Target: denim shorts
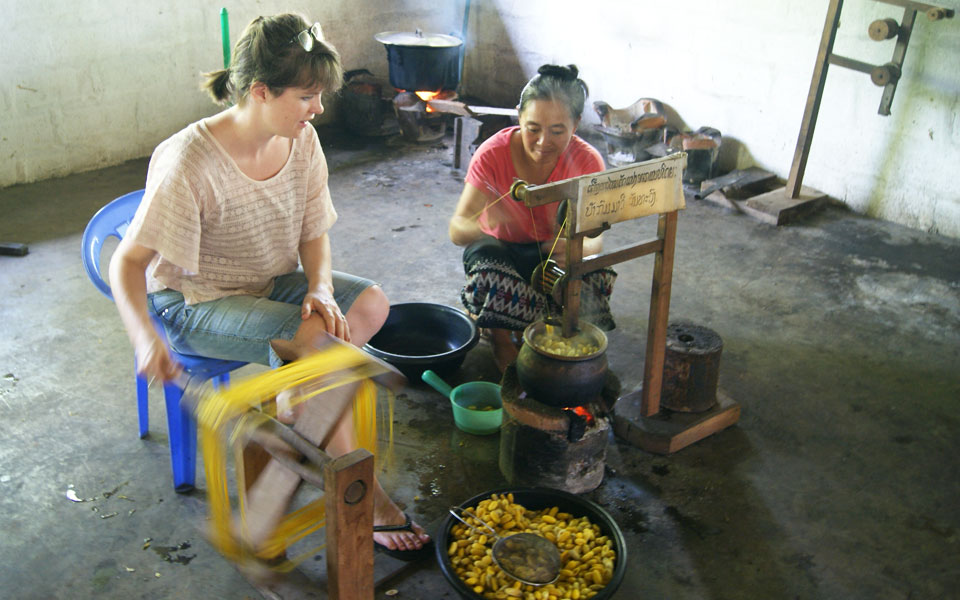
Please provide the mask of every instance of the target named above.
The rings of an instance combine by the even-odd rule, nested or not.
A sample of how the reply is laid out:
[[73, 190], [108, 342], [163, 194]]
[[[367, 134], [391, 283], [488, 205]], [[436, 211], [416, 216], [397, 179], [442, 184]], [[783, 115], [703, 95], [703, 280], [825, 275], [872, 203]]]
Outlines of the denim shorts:
[[[186, 306], [181, 292], [170, 289], [148, 294], [148, 307], [163, 326], [170, 347], [177, 353], [262, 364], [277, 368], [285, 362], [277, 356], [270, 343], [274, 339], [291, 340], [301, 323], [301, 305], [307, 290], [307, 279], [301, 270], [276, 277], [271, 295], [265, 297], [234, 295]], [[333, 270], [334, 297], [343, 314], [347, 313], [355, 300], [369, 287], [377, 284], [373, 281]]]

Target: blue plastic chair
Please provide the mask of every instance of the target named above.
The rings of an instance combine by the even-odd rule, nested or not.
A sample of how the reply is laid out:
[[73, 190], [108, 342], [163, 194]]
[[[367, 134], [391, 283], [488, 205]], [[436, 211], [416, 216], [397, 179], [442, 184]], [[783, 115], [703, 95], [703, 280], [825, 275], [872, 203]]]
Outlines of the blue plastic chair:
[[[85, 230], [82, 239], [82, 261], [88, 277], [101, 293], [113, 301], [111, 289], [102, 274], [101, 255], [103, 244], [110, 237], [122, 239], [141, 201], [145, 190], [138, 190], [119, 197], [102, 208], [92, 217]], [[164, 388], [168, 427], [168, 434], [175, 491], [182, 493], [189, 492], [195, 486], [197, 435], [196, 424], [191, 414], [180, 406], [182, 390], [175, 382], [166, 382]], [[171, 351], [171, 355], [194, 380], [201, 381], [212, 379], [215, 386], [228, 384], [230, 372], [247, 364], [239, 361], [232, 361], [182, 354]], [[148, 399], [148, 382], [144, 376], [136, 374], [136, 389], [140, 438], [147, 436], [149, 422]], [[162, 334], [162, 325], [154, 322]]]

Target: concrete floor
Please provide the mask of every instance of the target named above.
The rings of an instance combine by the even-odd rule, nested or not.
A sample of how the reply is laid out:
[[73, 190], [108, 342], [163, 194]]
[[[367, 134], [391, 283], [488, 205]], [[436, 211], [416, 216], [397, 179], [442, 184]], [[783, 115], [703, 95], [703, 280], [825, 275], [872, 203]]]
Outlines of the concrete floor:
[[[711, 327], [725, 340], [719, 386], [743, 406], [739, 424], [668, 457], [650, 454], [612, 438], [605, 481], [589, 497], [607, 508], [623, 529], [629, 548], [628, 571], [615, 599], [928, 599], [960, 597], [960, 458], [957, 411], [960, 385], [960, 242], [830, 209], [799, 225], [776, 228], [692, 199], [680, 216], [671, 316]], [[201, 471], [198, 491], [180, 496], [172, 489], [161, 398], [153, 393], [150, 437], [137, 438], [131, 353], [114, 308], [87, 280], [79, 260], [80, 234], [90, 216], [111, 198], [144, 185], [145, 159], [119, 166], [0, 191], [0, 240], [29, 243], [29, 256], [0, 258], [0, 512], [0, 579], [4, 596], [22, 598], [257, 598], [262, 596], [198, 534], [206, 510]], [[341, 217], [332, 234], [336, 267], [380, 280], [393, 301], [433, 301], [457, 306], [462, 274], [458, 251], [446, 241], [446, 223], [463, 183], [451, 164], [452, 142], [409, 146], [398, 139], [357, 141], [326, 130], [323, 137], [331, 168], [331, 190]], [[504, 483], [497, 466], [498, 436], [481, 438], [456, 431], [446, 400], [420, 382], [413, 382], [396, 397], [397, 466], [383, 483], [414, 517], [427, 524], [442, 518], [448, 505]], [[641, 380], [652, 258], [621, 263], [613, 301], [619, 328], [610, 334], [610, 364], [628, 391]], [[456, 598], [431, 560], [408, 569], [377, 590], [399, 589], [398, 598]], [[478, 346], [450, 382], [496, 378], [489, 347]], [[652, 235], [655, 218], [616, 225], [606, 236], [609, 249]], [[301, 574], [299, 591], [277, 592], [277, 598], [327, 597], [314, 560]], [[67, 489], [91, 502], [69, 502]]]

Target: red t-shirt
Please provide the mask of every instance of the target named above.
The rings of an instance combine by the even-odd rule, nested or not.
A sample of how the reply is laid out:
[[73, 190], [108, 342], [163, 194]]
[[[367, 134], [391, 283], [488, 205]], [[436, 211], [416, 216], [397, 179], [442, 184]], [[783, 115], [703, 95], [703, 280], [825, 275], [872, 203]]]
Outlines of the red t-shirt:
[[[512, 134], [520, 129], [517, 125], [503, 129], [483, 142], [472, 157], [465, 181], [495, 200], [506, 194], [500, 201], [490, 207], [479, 217], [478, 224], [483, 232], [503, 241], [518, 243], [540, 242], [553, 239], [555, 235], [558, 202], [529, 208], [511, 198], [508, 193], [511, 186], [518, 177], [512, 161], [510, 142]], [[545, 183], [554, 182], [604, 170], [605, 166], [602, 157], [598, 151], [575, 134], [559, 159], [557, 165]], [[487, 215], [494, 215], [499, 226], [491, 228], [487, 221]]]

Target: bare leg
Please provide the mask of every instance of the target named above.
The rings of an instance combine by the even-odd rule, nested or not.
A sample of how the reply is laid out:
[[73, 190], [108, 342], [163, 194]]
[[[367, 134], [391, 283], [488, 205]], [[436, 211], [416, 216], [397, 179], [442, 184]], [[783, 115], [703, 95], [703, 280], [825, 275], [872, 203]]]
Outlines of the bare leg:
[[500, 329], [494, 328], [490, 329], [491, 335], [491, 343], [495, 362], [499, 371], [503, 373], [509, 365], [515, 361], [518, 355], [519, 351], [516, 344], [513, 339], [513, 331], [505, 329]]
[[[293, 430], [323, 449], [333, 458], [355, 450], [357, 445], [353, 432], [352, 412], [348, 408], [356, 390], [356, 385], [340, 387], [299, 405], [298, 409], [281, 420], [294, 420]], [[285, 468], [276, 461], [270, 461], [248, 491], [246, 542], [254, 548], [263, 543], [284, 516], [288, 505], [300, 482], [299, 476]], [[380, 287], [371, 287], [364, 291], [352, 305], [346, 316], [353, 345], [362, 346], [382, 327], [389, 310], [389, 302]], [[296, 360], [317, 351], [313, 341], [326, 332], [321, 318], [313, 317], [303, 322], [292, 340], [273, 340], [273, 347], [283, 360]], [[430, 538], [419, 525], [414, 524], [414, 532], [379, 532], [374, 535], [377, 542], [391, 549], [412, 550], [420, 547]], [[405, 519], [401, 510], [394, 504], [378, 482], [374, 479], [374, 525], [402, 524]]]
[[[413, 532], [407, 531], [397, 531], [377, 532], [373, 534], [375, 542], [395, 550], [412, 550], [420, 548], [431, 538], [418, 523], [412, 523]], [[354, 450], [357, 446], [352, 415], [352, 411], [347, 410], [331, 434], [325, 439], [325, 451], [332, 457], [337, 457]], [[378, 481], [374, 477], [374, 525], [402, 525], [405, 521], [405, 516], [402, 511], [389, 497]]]

